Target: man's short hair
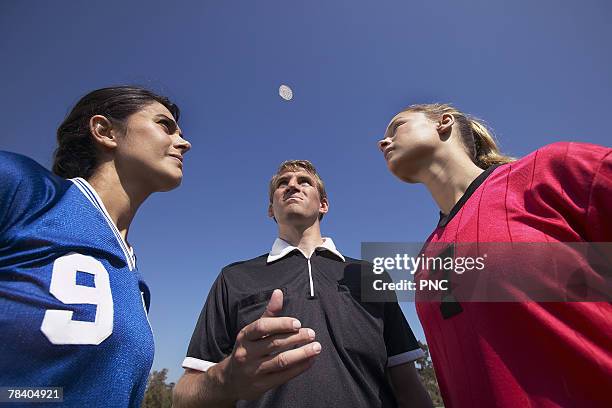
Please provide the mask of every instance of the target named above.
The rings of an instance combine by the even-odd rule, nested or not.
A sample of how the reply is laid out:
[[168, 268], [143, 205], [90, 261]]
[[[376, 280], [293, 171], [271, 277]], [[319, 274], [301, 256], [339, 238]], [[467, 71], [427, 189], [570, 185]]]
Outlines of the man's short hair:
[[[269, 184], [269, 202], [272, 203], [274, 191], [276, 190], [278, 180], [284, 173], [289, 172], [305, 171], [310, 174], [314, 178], [317, 190], [319, 191], [320, 200], [327, 199], [327, 192], [326, 194], [324, 183], [311, 162], [307, 160], [289, 160], [282, 162], [276, 173], [272, 177]], [[319, 214], [319, 220], [323, 219], [323, 214]]]

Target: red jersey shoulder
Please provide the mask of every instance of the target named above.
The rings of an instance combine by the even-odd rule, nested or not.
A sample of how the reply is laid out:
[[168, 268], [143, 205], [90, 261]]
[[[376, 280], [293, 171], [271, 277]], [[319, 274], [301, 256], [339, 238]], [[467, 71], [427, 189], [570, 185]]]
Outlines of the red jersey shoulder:
[[589, 143], [577, 142], [557, 142], [542, 147], [524, 158], [526, 161], [537, 161], [541, 165], [548, 166], [552, 171], [556, 168], [567, 168], [585, 171], [594, 170], [598, 167], [602, 160], [609, 158], [612, 148]]
[[547, 193], [551, 190], [572, 196], [581, 195], [588, 192], [593, 180], [604, 164], [606, 168], [611, 166], [605, 164], [612, 161], [611, 148], [589, 143], [571, 142], [557, 142], [540, 148], [532, 153], [510, 164], [512, 173], [516, 176], [522, 173], [525, 177], [523, 181], [527, 190], [538, 189], [540, 193]]

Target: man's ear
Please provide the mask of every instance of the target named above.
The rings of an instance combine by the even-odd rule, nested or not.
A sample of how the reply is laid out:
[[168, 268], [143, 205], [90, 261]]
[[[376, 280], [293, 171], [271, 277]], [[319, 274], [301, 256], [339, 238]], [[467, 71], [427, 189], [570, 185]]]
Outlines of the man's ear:
[[274, 216], [272, 204], [271, 202], [268, 208], [268, 216], [273, 219], [275, 223], [278, 223], [275, 217]]
[[112, 149], [116, 148], [117, 144], [116, 137], [116, 133], [113, 128], [112, 123], [105, 116], [101, 115], [95, 115], [90, 118], [89, 125], [90, 131], [92, 135], [94, 142], [99, 146], [108, 149]]
[[452, 114], [446, 113], [442, 115], [442, 116], [438, 122], [437, 126], [437, 130], [439, 134], [444, 134], [451, 131], [452, 127], [455, 122], [454, 116]]
[[319, 213], [322, 214], [326, 214], [329, 210], [329, 202], [327, 198], [322, 198], [321, 201], [319, 209]]

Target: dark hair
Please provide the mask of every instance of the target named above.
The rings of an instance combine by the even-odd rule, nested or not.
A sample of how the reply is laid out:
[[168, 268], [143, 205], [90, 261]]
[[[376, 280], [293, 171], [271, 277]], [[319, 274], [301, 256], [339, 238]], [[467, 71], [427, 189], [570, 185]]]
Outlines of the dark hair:
[[122, 126], [128, 117], [154, 102], [158, 102], [166, 107], [172, 114], [177, 122], [180, 115], [180, 109], [165, 96], [161, 96], [141, 87], [131, 86], [119, 86], [99, 89], [92, 91], [80, 99], [57, 129], [57, 136], [58, 146], [54, 153], [53, 172], [64, 178], [71, 178], [78, 177], [89, 178], [93, 173], [98, 163], [96, 148], [92, 139], [89, 124], [91, 117], [95, 115], [103, 115], [115, 125]]

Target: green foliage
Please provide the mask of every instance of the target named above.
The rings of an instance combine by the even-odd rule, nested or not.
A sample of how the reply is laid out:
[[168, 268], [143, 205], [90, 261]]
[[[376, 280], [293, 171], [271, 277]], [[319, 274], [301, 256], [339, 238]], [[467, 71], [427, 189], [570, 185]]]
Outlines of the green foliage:
[[149, 376], [148, 383], [141, 408], [171, 408], [172, 404], [172, 391], [175, 383], [166, 384], [167, 375], [168, 369], [163, 369], [160, 371], [152, 371]]
[[425, 357], [417, 361], [416, 368], [421, 381], [429, 394], [435, 407], [443, 407], [444, 405], [436, 378], [432, 362], [429, 353], [427, 344], [419, 342], [419, 345], [425, 353]]

